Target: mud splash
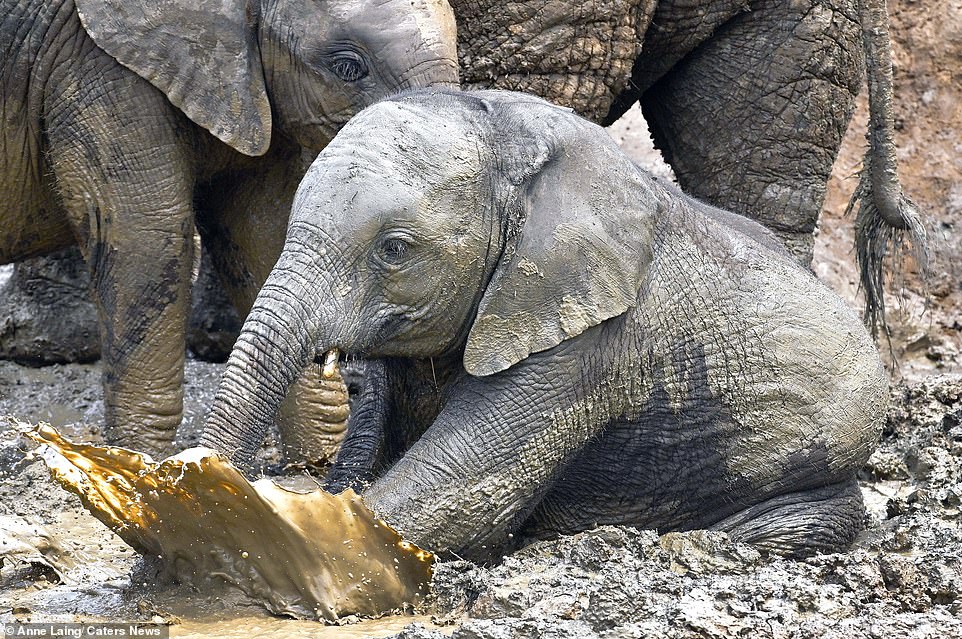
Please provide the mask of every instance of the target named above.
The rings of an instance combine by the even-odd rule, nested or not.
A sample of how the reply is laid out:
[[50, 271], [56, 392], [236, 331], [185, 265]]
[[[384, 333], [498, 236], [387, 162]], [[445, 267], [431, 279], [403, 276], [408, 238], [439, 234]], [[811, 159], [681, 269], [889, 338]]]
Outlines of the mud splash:
[[434, 556], [406, 542], [384, 522], [377, 519], [352, 490], [334, 496], [317, 488], [303, 493], [280, 486], [266, 478], [250, 483], [225, 459], [209, 449], [192, 448], [160, 462], [126, 449], [72, 443], [50, 426], [40, 426], [27, 435], [43, 445], [39, 451], [56, 481], [78, 496], [89, 511], [139, 553], [157, 557], [166, 575], [202, 588], [219, 579], [232, 584], [276, 614], [332, 622], [349, 615], [374, 616], [421, 601], [429, 588]]

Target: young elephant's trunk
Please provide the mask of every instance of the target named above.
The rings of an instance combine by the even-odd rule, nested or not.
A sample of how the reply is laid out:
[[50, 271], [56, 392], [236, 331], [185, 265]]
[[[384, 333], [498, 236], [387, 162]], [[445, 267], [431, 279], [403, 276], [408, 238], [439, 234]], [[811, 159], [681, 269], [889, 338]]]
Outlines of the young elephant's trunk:
[[258, 296], [232, 352], [199, 444], [228, 454], [232, 461], [244, 470], [251, 466], [255, 453], [263, 441], [289, 388], [304, 368], [314, 357], [323, 322], [317, 306], [322, 274], [309, 249], [288, 240], [284, 252]]

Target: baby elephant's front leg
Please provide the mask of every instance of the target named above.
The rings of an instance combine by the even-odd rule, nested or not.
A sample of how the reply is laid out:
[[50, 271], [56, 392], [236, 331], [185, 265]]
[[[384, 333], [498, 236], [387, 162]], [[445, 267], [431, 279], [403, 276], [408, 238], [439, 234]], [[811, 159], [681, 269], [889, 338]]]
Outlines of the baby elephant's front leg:
[[[551, 356], [541, 356], [495, 376], [480, 378], [466, 376], [453, 384], [446, 404], [431, 426], [387, 472], [362, 494], [365, 500], [376, 513], [403, 534], [406, 539], [435, 552], [451, 551], [458, 555], [483, 562], [497, 555], [512, 543], [510, 539], [551, 485], [551, 479], [601, 427], [595, 413], [584, 410], [574, 386], [586, 377], [572, 365], [552, 376], [545, 371], [558, 367]], [[551, 377], [556, 383], [544, 384]]]

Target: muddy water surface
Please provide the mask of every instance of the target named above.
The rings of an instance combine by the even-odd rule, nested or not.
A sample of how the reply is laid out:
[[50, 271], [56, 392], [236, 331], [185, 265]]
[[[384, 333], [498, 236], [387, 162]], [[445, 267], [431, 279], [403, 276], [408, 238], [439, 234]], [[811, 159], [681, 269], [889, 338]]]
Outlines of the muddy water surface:
[[[453, 625], [440, 629], [425, 616], [402, 614], [337, 626], [276, 616], [234, 587], [212, 583], [203, 589], [187, 584], [172, 583], [156, 573], [156, 566], [145, 564], [145, 559], [83, 508], [78, 497], [57, 486], [39, 455], [32, 454], [15, 424], [49, 421], [74, 440], [99, 442], [103, 411], [99, 364], [55, 366], [37, 369], [0, 361], [0, 415], [16, 415], [18, 419], [0, 418], [0, 622], [19, 620], [26, 622], [138, 621], [170, 624], [171, 637], [387, 637], [415, 621], [436, 631], [453, 632]], [[185, 421], [179, 435], [186, 444], [194, 440], [220, 376], [221, 366], [188, 360], [186, 374]], [[273, 464], [274, 448], [269, 444], [258, 459]], [[58, 555], [68, 561], [56, 562]]]
[[[315, 639], [363, 639], [387, 637], [396, 634], [412, 623], [418, 623], [430, 627], [434, 627], [428, 616], [407, 615], [395, 615], [377, 619], [364, 620], [344, 626], [327, 626], [312, 622], [259, 617], [236, 617], [219, 621], [199, 622], [194, 621], [184, 622], [171, 627], [171, 638], [208, 637], [218, 637], [226, 639], [250, 639], [254, 637], [269, 639], [287, 639], [291, 637], [301, 637]], [[448, 631], [453, 631], [453, 626]]]
[[426, 594], [434, 556], [402, 540], [400, 536], [364, 506], [359, 496], [350, 490], [335, 496], [313, 486], [303, 492], [275, 484], [270, 478], [250, 482], [224, 458], [207, 449], [192, 448], [160, 462], [126, 449], [74, 443], [47, 425], [26, 433], [41, 445], [40, 453], [55, 479], [78, 496], [89, 511], [139, 553], [156, 561], [161, 573], [202, 591], [227, 581], [276, 614], [330, 621], [352, 615], [373, 616], [422, 601]]

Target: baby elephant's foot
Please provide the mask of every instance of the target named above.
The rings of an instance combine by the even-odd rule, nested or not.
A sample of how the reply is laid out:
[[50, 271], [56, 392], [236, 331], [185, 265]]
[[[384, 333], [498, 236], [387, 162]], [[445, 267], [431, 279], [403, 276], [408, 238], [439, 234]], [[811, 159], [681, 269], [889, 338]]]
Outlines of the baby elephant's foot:
[[806, 556], [821, 552], [832, 552], [847, 549], [863, 526], [865, 511], [861, 493], [856, 481], [852, 479], [841, 483], [778, 496], [747, 508], [715, 524], [710, 528], [727, 532], [734, 540], [749, 543], [778, 554], [798, 556]]

